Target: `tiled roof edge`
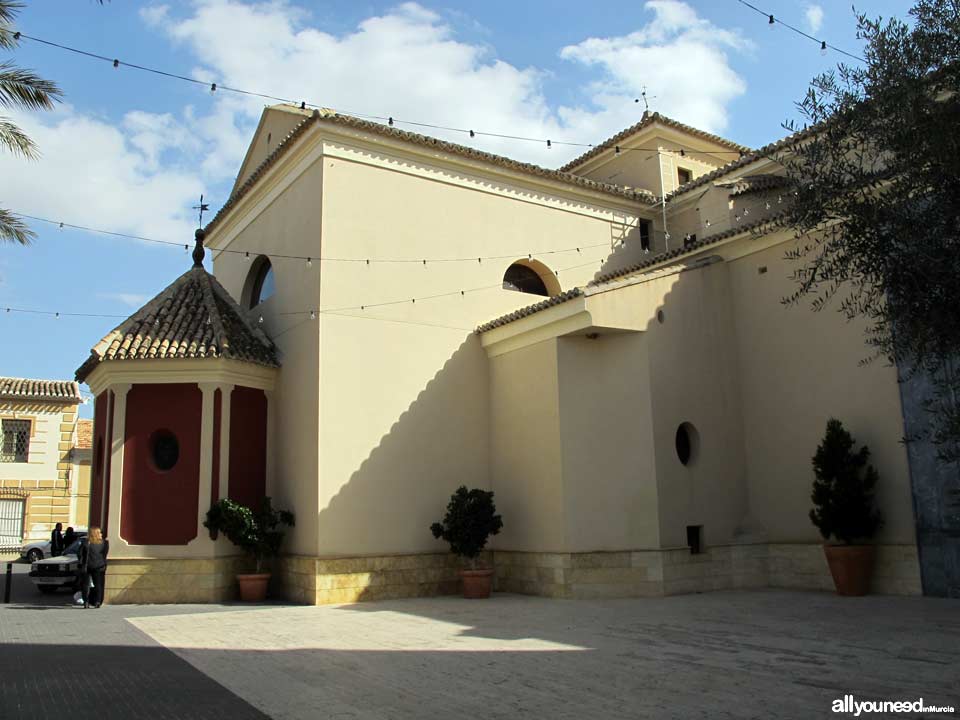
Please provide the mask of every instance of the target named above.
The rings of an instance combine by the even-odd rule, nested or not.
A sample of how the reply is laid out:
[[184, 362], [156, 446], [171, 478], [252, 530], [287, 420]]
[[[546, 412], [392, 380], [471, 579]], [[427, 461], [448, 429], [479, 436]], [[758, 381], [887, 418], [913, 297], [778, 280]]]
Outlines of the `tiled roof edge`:
[[655, 113], [644, 113], [644, 117], [637, 123], [623, 130], [587, 151], [578, 157], [562, 166], [559, 170], [568, 172], [596, 156], [615, 146], [619, 142], [634, 134], [653, 122], [658, 121], [667, 126], [684, 131], [693, 135], [731, 148], [744, 153], [752, 152], [751, 148], [733, 142], [722, 137], [693, 127], [654, 112]]
[[529, 306], [524, 307], [478, 326], [475, 331], [479, 334], [520, 319], [584, 295], [584, 290], [578, 286]]
[[818, 129], [818, 125], [798, 131], [771, 143], [757, 150], [746, 154], [742, 157], [695, 179], [679, 187], [665, 196], [663, 201], [669, 201], [691, 190], [709, 183], [735, 170], [767, 157], [772, 153], [782, 149], [791, 143], [807, 137]]
[[297, 125], [231, 196], [205, 228], [208, 234], [244, 196], [248, 193], [272, 165], [286, 152], [313, 122], [329, 121], [343, 126], [367, 131], [476, 160], [487, 162], [507, 169], [630, 200], [655, 204], [660, 201], [652, 192], [640, 189], [629, 189], [616, 185], [596, 181], [561, 170], [553, 170], [450, 142], [338, 113], [324, 114], [316, 111]]
[[[0, 398], [12, 400], [36, 400], [48, 402], [55, 402], [78, 403], [83, 401], [77, 381], [63, 380], [55, 380], [15, 377], [11, 376], [0, 376]], [[16, 392], [3, 386], [7, 385], [2, 381], [11, 381], [28, 384], [31, 388], [36, 385], [42, 386], [53, 385], [60, 392], [55, 394], [39, 391], [24, 391]]]
[[659, 264], [664, 261], [676, 258], [696, 251], [702, 248], [746, 232], [756, 231], [766, 226], [779, 227], [784, 213], [772, 215], [738, 227], [731, 228], [686, 245], [653, 256], [648, 259], [613, 272], [603, 274], [588, 283], [588, 287], [595, 287], [604, 283], [627, 276]]

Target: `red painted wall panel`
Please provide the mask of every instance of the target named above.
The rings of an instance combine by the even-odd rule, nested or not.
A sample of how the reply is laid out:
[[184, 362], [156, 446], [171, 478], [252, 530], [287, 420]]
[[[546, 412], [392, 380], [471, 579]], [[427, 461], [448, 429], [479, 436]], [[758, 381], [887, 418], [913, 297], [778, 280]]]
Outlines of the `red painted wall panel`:
[[213, 442], [212, 472], [211, 485], [211, 493], [210, 504], [215, 503], [219, 498], [220, 457], [221, 451], [221, 432], [222, 398], [223, 394], [221, 390], [217, 389], [214, 394]]
[[94, 405], [94, 420], [90, 500], [87, 522], [88, 527], [103, 526], [103, 520], [101, 514], [104, 501], [104, 481], [107, 455], [109, 454], [109, 443], [107, 434], [108, 392], [104, 391], [96, 397]]
[[229, 498], [252, 508], [257, 508], [265, 494], [266, 486], [266, 445], [267, 401], [263, 390], [236, 386], [231, 396], [231, 414], [229, 460]]
[[[184, 545], [197, 535], [202, 394], [196, 384], [135, 384], [128, 393], [127, 399], [121, 515], [121, 536], [130, 544]], [[179, 449], [178, 460], [169, 470], [159, 470], [154, 461], [152, 446], [158, 431], [169, 431], [176, 436]]]

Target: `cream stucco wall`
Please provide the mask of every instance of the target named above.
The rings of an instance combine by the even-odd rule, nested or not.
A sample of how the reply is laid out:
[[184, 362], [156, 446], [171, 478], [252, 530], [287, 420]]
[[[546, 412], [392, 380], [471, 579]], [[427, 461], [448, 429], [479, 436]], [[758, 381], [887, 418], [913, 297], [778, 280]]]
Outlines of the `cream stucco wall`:
[[273, 495], [275, 506], [295, 510], [297, 523], [289, 534], [285, 546], [294, 552], [308, 554], [317, 552], [318, 477], [319, 467], [319, 372], [318, 361], [321, 325], [307, 314], [289, 315], [282, 314], [319, 307], [320, 262], [308, 266], [304, 260], [284, 259], [279, 255], [320, 256], [323, 165], [316, 157], [299, 157], [288, 178], [291, 182], [285, 188], [273, 187], [258, 200], [257, 206], [225, 230], [226, 239], [223, 245], [239, 251], [251, 251], [251, 260], [239, 253], [214, 254], [214, 274], [235, 299], [241, 302], [244, 288], [258, 255], [263, 254], [271, 259], [276, 288], [276, 294], [251, 310], [251, 318], [256, 322], [263, 316], [262, 327], [277, 345], [282, 365], [271, 400], [274, 425], [268, 444], [268, 493]]
[[[553, 374], [554, 358], [532, 350], [557, 344], [560, 439], [554, 440], [546, 424], [533, 429], [559, 446], [562, 485], [566, 552], [684, 547], [687, 525], [701, 525], [707, 547], [756, 542], [817, 543], [820, 536], [807, 518], [812, 477], [810, 461], [830, 416], [841, 417], [860, 442], [870, 444], [882, 479], [877, 499], [888, 520], [879, 543], [908, 546], [915, 541], [897, 384], [893, 370], [880, 364], [864, 368], [857, 363], [865, 354], [861, 328], [835, 313], [812, 313], [806, 308], [785, 309], [779, 300], [792, 288], [784, 255], [787, 234], [744, 239], [705, 250], [675, 267], [630, 279], [587, 296], [582, 306], [593, 322], [576, 330], [556, 319], [563, 306], [490, 333], [491, 392], [498, 401], [493, 420], [503, 423], [502, 439], [493, 443], [494, 486], [526, 481], [531, 429], [513, 418], [529, 400], [515, 388]], [[685, 421], [695, 426], [699, 444], [686, 467], [677, 458], [675, 439], [678, 426]], [[500, 550], [539, 550], [507, 535], [495, 547]], [[637, 327], [638, 332], [607, 332], [605, 326]], [[528, 523], [528, 509], [519, 505], [517, 522]], [[540, 405], [550, 407], [551, 395], [545, 390]], [[707, 258], [707, 266], [689, 266]], [[525, 335], [537, 344], [523, 345]], [[551, 326], [560, 336], [550, 340]], [[573, 309], [571, 319], [585, 314]]]
[[[524, 187], [517, 180], [484, 173], [480, 167], [451, 169], [427, 158], [404, 157], [399, 148], [374, 148], [362, 142], [327, 141], [324, 150], [324, 256], [429, 260], [410, 263], [327, 263], [322, 282], [321, 413], [321, 482], [320, 553], [373, 553], [442, 550], [426, 528], [442, 515], [446, 499], [458, 485], [491, 486], [489, 394], [485, 356], [471, 330], [482, 321], [541, 299], [502, 289], [503, 274], [513, 261], [532, 257], [554, 271], [562, 289], [582, 284], [594, 277], [613, 246], [629, 236], [637, 218], [626, 203], [613, 208], [559, 189]], [[437, 262], [438, 258], [470, 258], [459, 262]], [[376, 306], [409, 297], [412, 301]], [[475, 261], [474, 256], [502, 256]]]
[[[298, 521], [288, 546], [294, 553], [324, 555], [435, 551], [444, 547], [429, 534], [428, 525], [441, 517], [448, 495], [459, 485], [490, 486], [490, 398], [486, 358], [472, 329], [481, 322], [541, 298], [501, 289], [503, 274], [513, 261], [533, 258], [552, 270], [562, 289], [584, 284], [605, 269], [640, 258], [637, 202], [523, 175], [483, 163], [447, 156], [377, 136], [322, 125], [314, 128], [264, 176], [238, 209], [210, 235], [211, 247], [315, 257], [311, 268], [302, 260], [274, 260], [277, 294], [253, 311], [280, 349], [282, 365], [275, 400], [276, 423], [274, 496], [296, 509]], [[215, 275], [239, 299], [252, 265], [240, 254], [222, 254], [215, 259]], [[319, 309], [317, 320], [309, 321], [309, 309]]]
[[567, 514], [563, 484], [557, 341], [552, 339], [516, 351], [491, 358], [489, 362], [491, 402], [490, 426], [491, 483], [498, 509], [505, 519], [504, 531], [493, 540], [493, 548], [549, 552], [562, 551], [566, 545]]
[[[913, 542], [908, 480], [895, 378], [889, 368], [860, 368], [862, 334], [838, 316], [783, 309], [778, 299], [791, 289], [782, 260], [785, 237], [744, 238], [708, 248], [673, 268], [590, 291], [586, 297], [525, 319], [504, 332], [516, 334], [492, 352], [486, 336], [471, 333], [475, 325], [541, 299], [501, 289], [502, 275], [512, 261], [533, 258], [553, 270], [562, 289], [584, 285], [597, 274], [641, 260], [635, 229], [639, 217], [658, 222], [658, 208], [571, 186], [321, 122], [275, 165], [211, 236], [213, 247], [310, 256], [316, 261], [274, 258], [277, 295], [252, 311], [279, 346], [283, 365], [275, 393], [270, 492], [299, 518], [287, 549], [299, 555], [324, 557], [439, 552], [445, 548], [427, 530], [460, 484], [493, 489], [507, 526], [492, 544], [498, 551], [580, 553], [684, 547], [687, 525], [703, 525], [707, 547], [756, 542], [817, 542], [808, 518], [811, 457], [829, 415], [841, 416], [861, 442], [870, 443], [883, 479], [879, 497], [889, 520], [881, 541], [906, 544]], [[667, 222], [705, 236], [730, 223], [729, 190], [708, 187], [701, 203], [681, 203]], [[238, 298], [252, 267], [241, 255], [220, 255], [215, 262], [217, 277]], [[700, 443], [687, 467], [677, 460], [674, 437], [681, 422], [693, 423]], [[708, 229], [701, 223], [705, 212], [721, 219]], [[762, 196], [735, 201], [756, 210]], [[702, 267], [683, 267], [699, 258], [713, 263]]]
[[577, 336], [559, 338], [559, 389], [562, 456], [563, 497], [566, 522], [565, 551], [572, 552], [659, 547], [657, 462], [654, 441], [654, 421], [650, 375], [650, 346], [648, 333], [611, 333], [592, 338]]
[[901, 410], [895, 371], [880, 360], [866, 367], [857, 364], [870, 354], [864, 343], [863, 322], [849, 322], [833, 308], [814, 313], [807, 305], [786, 307], [779, 301], [796, 287], [789, 277], [793, 265], [783, 257], [790, 244], [782, 244], [729, 262], [731, 300], [738, 352], [744, 427], [744, 446], [752, 515], [772, 540], [780, 542], [815, 541], [820, 537], [807, 516], [812, 478], [810, 460], [825, 431], [828, 418], [839, 417], [860, 444], [867, 444], [873, 453], [872, 462], [879, 470], [878, 502], [886, 517], [886, 525], [877, 538], [882, 543], [912, 543], [916, 541]]

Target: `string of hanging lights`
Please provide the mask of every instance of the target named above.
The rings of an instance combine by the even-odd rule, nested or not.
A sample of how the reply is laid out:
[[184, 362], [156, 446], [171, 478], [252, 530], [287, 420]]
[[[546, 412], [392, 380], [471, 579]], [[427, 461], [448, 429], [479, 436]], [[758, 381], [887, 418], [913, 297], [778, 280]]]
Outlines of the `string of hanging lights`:
[[[111, 57], [24, 33], [0, 28], [0, 32], [11, 33], [15, 40], [26, 40], [107, 63], [117, 69], [124, 67], [208, 88], [210, 93], [227, 92], [289, 104], [305, 109], [310, 108], [324, 109], [326, 105], [304, 100], [297, 100], [277, 95], [244, 89], [222, 83], [202, 81], [185, 75]], [[578, 147], [587, 149], [595, 147], [596, 143], [588, 143], [528, 136], [398, 118], [398, 117], [348, 111], [343, 111], [346, 115], [385, 123], [390, 126], [401, 125], [463, 134], [469, 138], [486, 137], [541, 144], [550, 149], [556, 146]], [[718, 150], [704, 151], [688, 150], [686, 153], [708, 155], [743, 155], [742, 150]], [[659, 152], [663, 148], [631, 147], [616, 145], [615, 154], [637, 151], [644, 152]]]

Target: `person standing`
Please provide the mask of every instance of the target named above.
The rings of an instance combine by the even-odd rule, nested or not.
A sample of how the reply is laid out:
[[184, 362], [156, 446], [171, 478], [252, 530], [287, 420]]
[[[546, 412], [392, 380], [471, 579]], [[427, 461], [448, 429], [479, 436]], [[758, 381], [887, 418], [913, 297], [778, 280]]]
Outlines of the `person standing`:
[[72, 526], [69, 526], [66, 530], [63, 536], [63, 552], [67, 552], [73, 544], [77, 539], [77, 535]]
[[64, 549], [64, 544], [62, 532], [62, 523], [57, 522], [54, 529], [51, 534], [51, 538], [50, 557], [56, 557], [61, 555]]
[[81, 589], [84, 600], [84, 607], [99, 608], [103, 602], [105, 577], [109, 547], [109, 541], [103, 538], [100, 527], [90, 527], [87, 540], [81, 547], [82, 556], [80, 559], [83, 570], [82, 585]]

